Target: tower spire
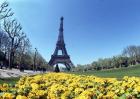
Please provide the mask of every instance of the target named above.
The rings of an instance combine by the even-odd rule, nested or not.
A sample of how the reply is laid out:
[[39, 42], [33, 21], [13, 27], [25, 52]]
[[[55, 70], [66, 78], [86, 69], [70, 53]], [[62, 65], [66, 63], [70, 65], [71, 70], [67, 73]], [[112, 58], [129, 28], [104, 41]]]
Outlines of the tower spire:
[[56, 42], [60, 44], [61, 43], [65, 44], [64, 43], [63, 30], [64, 30], [63, 27], [63, 19], [64, 21], [63, 15], [60, 19], [60, 26], [59, 31], [58, 42]]

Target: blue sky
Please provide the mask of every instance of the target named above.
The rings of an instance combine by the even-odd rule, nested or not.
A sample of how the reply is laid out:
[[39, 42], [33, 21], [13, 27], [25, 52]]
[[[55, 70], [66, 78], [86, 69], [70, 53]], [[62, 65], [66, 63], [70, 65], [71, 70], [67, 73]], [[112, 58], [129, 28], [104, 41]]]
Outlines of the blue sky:
[[121, 53], [124, 48], [129, 45], [140, 45], [140, 0], [6, 0], [10, 2], [10, 7], [14, 10], [16, 19], [21, 23], [25, 32], [29, 38], [33, 47], [37, 47], [39, 51], [48, 62], [54, 50], [57, 39], [60, 20], [59, 20], [61, 16], [64, 16], [64, 34], [66, 46], [68, 52], [74, 64], [87, 64], [93, 62], [99, 58], [112, 57], [113, 55], [117, 55]]

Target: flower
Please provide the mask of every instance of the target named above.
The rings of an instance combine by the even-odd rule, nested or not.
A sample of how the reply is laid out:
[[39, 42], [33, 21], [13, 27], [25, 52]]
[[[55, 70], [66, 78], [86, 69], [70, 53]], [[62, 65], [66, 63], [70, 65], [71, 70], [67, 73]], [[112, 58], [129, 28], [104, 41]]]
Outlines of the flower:
[[15, 98], [18, 99], [29, 99], [25, 96], [19, 95]]
[[39, 75], [21, 77], [20, 79], [15, 86], [9, 86], [11, 85], [5, 83], [0, 85], [0, 89], [1, 93], [0, 95], [0, 99], [93, 99], [91, 98], [99, 99], [97, 98], [106, 99], [110, 99], [114, 98], [116, 99], [124, 97], [131, 98], [136, 98], [138, 99], [140, 96], [140, 78], [138, 77], [131, 77], [125, 76], [122, 80], [118, 80], [115, 78], [104, 78], [93, 76], [78, 75], [63, 73], [49, 73], [45, 74], [37, 74]]

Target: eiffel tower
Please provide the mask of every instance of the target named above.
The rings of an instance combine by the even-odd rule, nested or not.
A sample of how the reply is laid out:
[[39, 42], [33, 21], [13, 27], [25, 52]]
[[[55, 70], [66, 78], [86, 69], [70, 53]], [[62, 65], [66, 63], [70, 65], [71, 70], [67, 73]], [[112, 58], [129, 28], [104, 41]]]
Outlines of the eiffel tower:
[[[51, 57], [51, 58], [48, 64], [51, 66], [54, 66], [55, 64], [57, 67], [60, 62], [62, 64], [65, 65], [67, 70], [70, 71], [72, 67], [74, 67], [73, 63], [71, 62], [70, 57], [67, 53], [67, 52], [64, 41], [63, 30], [63, 22], [64, 18], [62, 16], [60, 19], [60, 24], [59, 33], [58, 40], [57, 41], [55, 50], [52, 56]], [[61, 51], [62, 52], [60, 56], [58, 52]]]

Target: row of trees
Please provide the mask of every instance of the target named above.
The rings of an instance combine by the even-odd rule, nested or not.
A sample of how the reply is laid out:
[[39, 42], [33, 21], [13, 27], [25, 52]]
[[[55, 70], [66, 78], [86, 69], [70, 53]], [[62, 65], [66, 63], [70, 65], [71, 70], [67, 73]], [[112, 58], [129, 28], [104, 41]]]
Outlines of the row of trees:
[[16, 66], [16, 67], [21, 69], [21, 68], [36, 69], [40, 67], [38, 66], [42, 66], [47, 67], [47, 62], [45, 60], [37, 50], [37, 49], [34, 51], [32, 50], [30, 42], [23, 30], [21, 24], [14, 18], [13, 17], [14, 13], [13, 13], [11, 8], [9, 8], [9, 3], [7, 2], [2, 2], [4, 3], [0, 4], [0, 38], [0, 58], [1, 66], [4, 65], [7, 67], [11, 68], [10, 69]]
[[140, 64], [140, 46], [130, 45], [132, 46], [129, 46], [123, 49], [122, 54], [117, 56], [114, 56], [110, 58], [101, 58], [97, 60], [99, 61], [95, 61], [90, 64], [84, 65], [79, 65], [74, 69], [78, 71], [80, 70], [84, 71], [89, 70], [100, 70], [107, 69], [118, 68], [132, 66], [138, 64]]

